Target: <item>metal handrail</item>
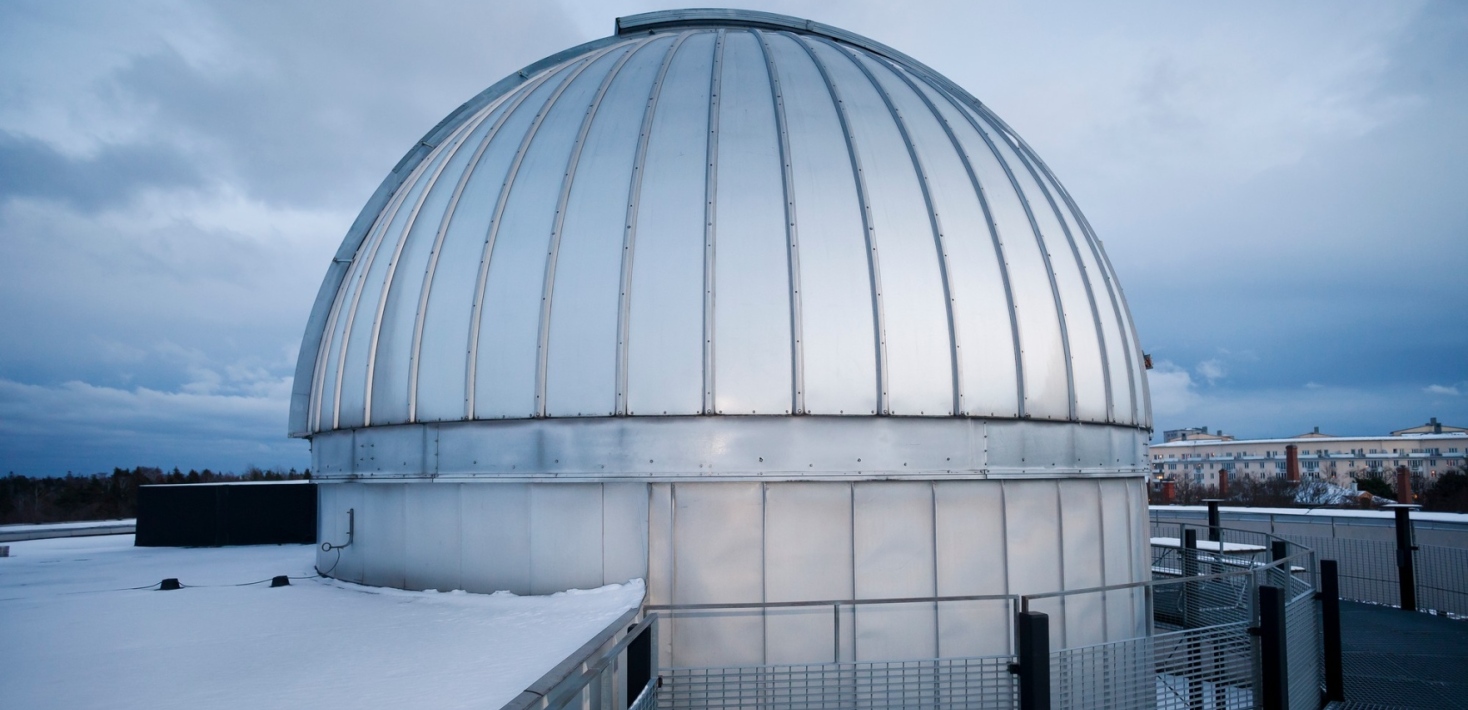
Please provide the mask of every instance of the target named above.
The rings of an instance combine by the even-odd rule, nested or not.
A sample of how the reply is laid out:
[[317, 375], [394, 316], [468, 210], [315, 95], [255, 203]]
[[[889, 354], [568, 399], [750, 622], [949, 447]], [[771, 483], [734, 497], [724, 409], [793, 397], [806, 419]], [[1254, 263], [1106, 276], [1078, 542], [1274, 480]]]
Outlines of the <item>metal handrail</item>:
[[944, 602], [1008, 600], [1018, 602], [1020, 595], [1010, 594], [999, 595], [975, 595], [858, 599], [822, 600], [771, 602], [717, 603], [645, 605], [648, 611], [682, 611], [814, 607], [858, 605]]

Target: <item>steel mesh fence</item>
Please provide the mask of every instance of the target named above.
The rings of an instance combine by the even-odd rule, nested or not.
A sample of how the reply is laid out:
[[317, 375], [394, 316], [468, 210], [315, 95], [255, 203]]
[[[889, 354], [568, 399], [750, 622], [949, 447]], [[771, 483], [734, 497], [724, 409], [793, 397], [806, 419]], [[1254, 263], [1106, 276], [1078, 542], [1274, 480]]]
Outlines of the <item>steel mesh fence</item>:
[[628, 708], [628, 710], [658, 710], [659, 706], [659, 689], [655, 680], [653, 683], [649, 683], [641, 692], [635, 700]]
[[672, 668], [663, 670], [663, 685], [659, 693], [659, 706], [672, 710], [702, 708], [757, 708], [763, 710], [808, 710], [820, 708], [888, 708], [909, 707], [998, 710], [1017, 706], [1017, 685], [1009, 669], [1013, 656], [974, 658], [952, 658], [916, 661], [834, 663], [711, 668]]
[[1415, 553], [1418, 609], [1440, 612], [1460, 618], [1468, 618], [1468, 549], [1450, 547], [1422, 545]]
[[1285, 622], [1289, 691], [1291, 707], [1305, 708], [1318, 706], [1324, 690], [1319, 618], [1319, 606], [1311, 589], [1300, 592], [1286, 602]]
[[1073, 710], [1131, 707], [1177, 708], [1242, 709], [1255, 706], [1253, 648], [1247, 620], [1222, 625], [1164, 633], [1155, 636], [1062, 651], [1052, 654], [1052, 707]]

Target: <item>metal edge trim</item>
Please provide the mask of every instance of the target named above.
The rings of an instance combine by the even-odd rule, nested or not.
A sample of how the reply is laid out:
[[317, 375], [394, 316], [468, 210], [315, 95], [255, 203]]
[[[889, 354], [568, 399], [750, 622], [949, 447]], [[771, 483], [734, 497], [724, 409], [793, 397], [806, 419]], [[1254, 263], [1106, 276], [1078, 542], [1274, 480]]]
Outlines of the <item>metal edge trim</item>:
[[716, 414], [715, 398], [714, 345], [714, 319], [715, 257], [718, 138], [723, 53], [726, 34], [724, 30], [719, 30], [716, 34], [710, 80], [710, 100], [706, 146], [706, 161], [704, 247], [704, 278], [703, 369], [703, 414]]

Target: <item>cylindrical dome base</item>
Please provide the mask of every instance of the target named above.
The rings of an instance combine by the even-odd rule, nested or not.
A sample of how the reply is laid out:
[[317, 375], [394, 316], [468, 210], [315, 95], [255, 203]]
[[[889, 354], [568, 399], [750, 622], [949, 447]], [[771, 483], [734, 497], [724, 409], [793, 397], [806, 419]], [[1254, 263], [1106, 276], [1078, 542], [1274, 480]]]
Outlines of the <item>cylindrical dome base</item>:
[[[355, 535], [350, 548], [317, 554], [320, 568], [343, 580], [402, 588], [540, 594], [646, 578], [650, 604], [734, 604], [1035, 593], [1142, 581], [1149, 577], [1143, 481], [1137, 477], [964, 480], [589, 482], [329, 482], [321, 485], [321, 539], [338, 543], [345, 538], [348, 509], [355, 510]], [[1012, 651], [1012, 608], [1004, 601], [978, 601], [672, 614], [662, 633], [664, 664], [683, 667], [775, 663], [884, 660], [993, 655]], [[1056, 642], [1074, 646], [1136, 636], [1146, 622], [1139, 595], [1120, 592], [1073, 598], [1052, 622]]]

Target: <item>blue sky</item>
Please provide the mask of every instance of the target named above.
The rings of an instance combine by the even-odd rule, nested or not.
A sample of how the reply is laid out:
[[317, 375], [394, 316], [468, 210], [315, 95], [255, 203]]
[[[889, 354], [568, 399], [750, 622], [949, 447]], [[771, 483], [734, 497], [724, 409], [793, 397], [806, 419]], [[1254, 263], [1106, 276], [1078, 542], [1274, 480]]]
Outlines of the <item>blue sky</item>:
[[[58, 474], [139, 465], [225, 469], [309, 465], [307, 442], [285, 438], [288, 391], [301, 332], [327, 262], [363, 202], [405, 151], [452, 108], [500, 78], [554, 51], [610, 33], [614, 16], [676, 5], [579, 1], [558, 3], [10, 2], [0, 5], [0, 398], [0, 473]], [[1455, 2], [1125, 3], [793, 2], [741, 5], [817, 19], [903, 49], [967, 87], [1019, 131], [1053, 167], [1103, 238], [1129, 299], [1144, 346], [1159, 365], [1150, 375], [1158, 429], [1203, 425], [1245, 436], [1291, 435], [1317, 426], [1333, 434], [1373, 434], [1428, 420], [1468, 423], [1468, 8]]]

